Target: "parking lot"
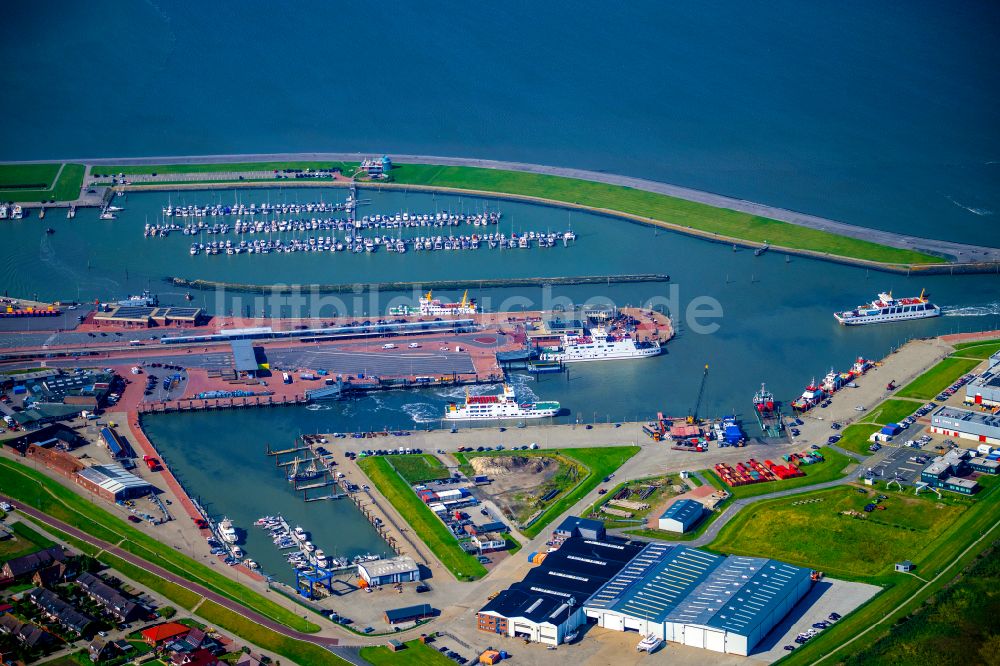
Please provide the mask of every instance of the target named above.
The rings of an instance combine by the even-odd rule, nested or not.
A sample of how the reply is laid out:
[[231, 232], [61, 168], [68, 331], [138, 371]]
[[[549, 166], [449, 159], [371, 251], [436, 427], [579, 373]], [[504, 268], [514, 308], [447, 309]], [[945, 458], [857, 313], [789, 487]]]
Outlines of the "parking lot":
[[844, 617], [882, 590], [878, 586], [832, 579], [825, 579], [813, 585], [810, 591], [789, 613], [780, 624], [773, 629], [756, 648], [750, 657], [770, 663], [785, 656], [788, 652], [784, 646], [798, 647], [797, 637], [810, 631], [818, 635], [824, 630], [813, 625], [831, 621], [831, 612]]

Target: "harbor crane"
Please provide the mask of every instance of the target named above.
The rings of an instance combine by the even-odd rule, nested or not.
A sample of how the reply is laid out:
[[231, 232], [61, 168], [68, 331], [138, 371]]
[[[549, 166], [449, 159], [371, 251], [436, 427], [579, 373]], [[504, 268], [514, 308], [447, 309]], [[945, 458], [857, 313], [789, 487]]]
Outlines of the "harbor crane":
[[690, 414], [687, 419], [688, 424], [692, 424], [696, 421], [699, 408], [702, 400], [709, 369], [709, 365], [705, 363], [704, 370], [699, 389], [695, 404]]

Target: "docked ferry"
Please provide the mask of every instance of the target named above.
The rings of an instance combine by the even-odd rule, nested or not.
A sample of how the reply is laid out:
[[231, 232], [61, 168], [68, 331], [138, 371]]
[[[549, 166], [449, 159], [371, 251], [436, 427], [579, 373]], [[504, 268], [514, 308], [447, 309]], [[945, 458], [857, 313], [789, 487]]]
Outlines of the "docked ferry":
[[467, 394], [464, 405], [451, 403], [446, 407], [444, 418], [448, 420], [490, 420], [513, 419], [533, 419], [551, 417], [557, 415], [560, 409], [560, 403], [556, 401], [546, 401], [531, 403], [518, 403], [513, 389], [509, 384], [504, 384], [502, 395], [471, 396]]
[[879, 293], [877, 299], [870, 303], [858, 306], [852, 310], [834, 313], [834, 317], [840, 324], [849, 326], [933, 317], [940, 316], [941, 308], [930, 302], [923, 289], [918, 297], [894, 298], [891, 293]]
[[568, 363], [574, 362], [644, 358], [658, 355], [663, 351], [658, 341], [640, 342], [629, 336], [610, 336], [604, 328], [599, 327], [592, 330], [590, 335], [572, 336], [562, 336], [561, 347], [556, 351], [542, 353], [540, 357], [541, 361], [551, 361]]
[[428, 316], [461, 315], [477, 314], [477, 305], [474, 299], [469, 299], [467, 289], [459, 303], [445, 303], [438, 299], [434, 299], [431, 290], [418, 300], [419, 307], [415, 308], [406, 305], [389, 308], [389, 316], [406, 316], [415, 315]]

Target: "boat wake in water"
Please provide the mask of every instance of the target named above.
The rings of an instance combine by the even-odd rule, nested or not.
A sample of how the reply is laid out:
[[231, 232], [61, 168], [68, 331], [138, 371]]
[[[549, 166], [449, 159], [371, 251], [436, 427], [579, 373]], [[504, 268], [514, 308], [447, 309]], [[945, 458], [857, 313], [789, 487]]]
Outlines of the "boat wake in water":
[[437, 421], [441, 419], [442, 408], [437, 407], [429, 403], [418, 402], [406, 404], [400, 408], [416, 423], [428, 423]]
[[1000, 301], [983, 305], [956, 307], [958, 306], [942, 306], [942, 315], [954, 317], [970, 317], [993, 316], [1000, 315]]
[[311, 404], [305, 408], [309, 411], [326, 411], [332, 409], [332, 407], [328, 405], [322, 404]]
[[967, 206], [959, 202], [950, 196], [946, 196], [947, 199], [956, 206], [978, 216], [990, 216], [994, 214], [994, 211], [985, 208], [977, 207]]

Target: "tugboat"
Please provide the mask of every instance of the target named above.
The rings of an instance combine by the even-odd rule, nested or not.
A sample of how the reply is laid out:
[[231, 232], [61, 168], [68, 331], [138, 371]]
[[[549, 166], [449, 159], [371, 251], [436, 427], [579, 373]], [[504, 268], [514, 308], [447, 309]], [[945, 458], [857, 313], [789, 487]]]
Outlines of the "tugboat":
[[803, 392], [801, 396], [791, 403], [793, 409], [800, 412], [805, 412], [821, 402], [827, 396], [822, 387], [816, 384], [815, 378]]
[[762, 382], [760, 390], [753, 397], [754, 412], [757, 418], [759, 426], [766, 436], [775, 437], [779, 435], [784, 426], [781, 416], [780, 408], [780, 404], [776, 402], [772, 393], [766, 389], [766, 385]]

